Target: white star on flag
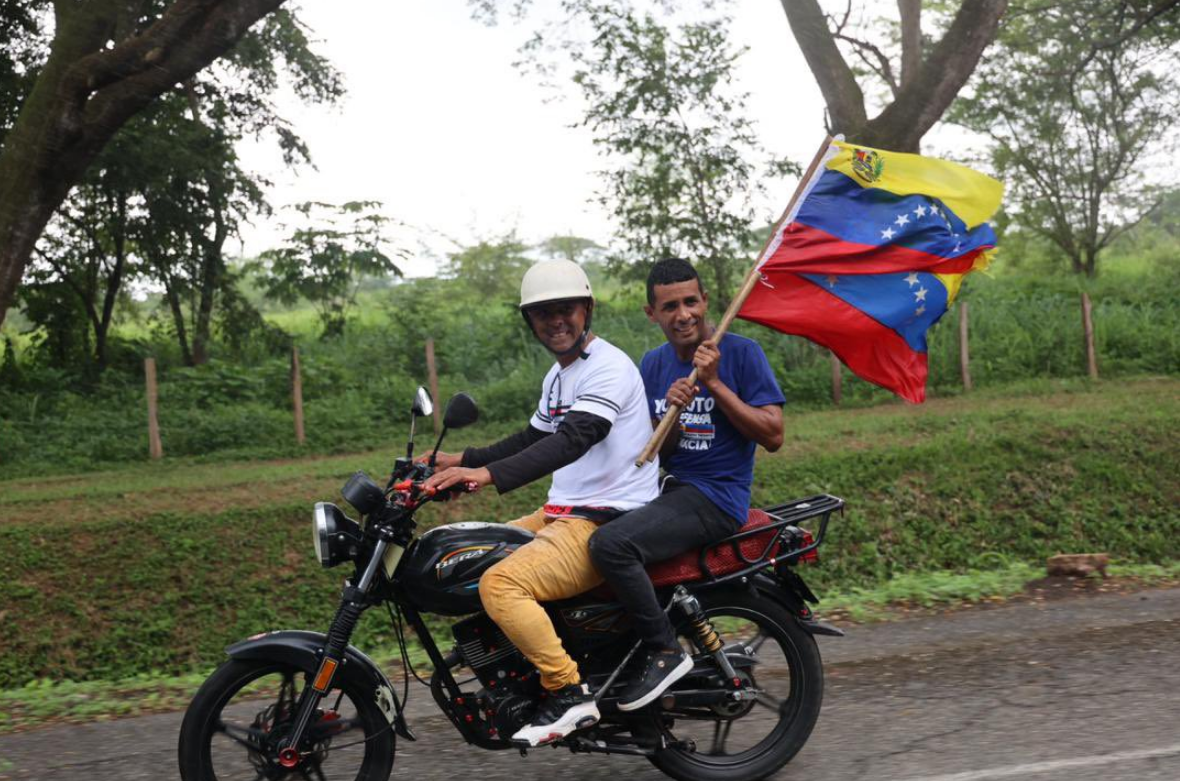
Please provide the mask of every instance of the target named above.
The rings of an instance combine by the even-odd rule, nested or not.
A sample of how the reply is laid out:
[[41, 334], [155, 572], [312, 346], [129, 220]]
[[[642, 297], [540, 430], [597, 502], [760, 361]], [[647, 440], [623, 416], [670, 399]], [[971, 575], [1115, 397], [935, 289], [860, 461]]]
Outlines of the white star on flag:
[[901, 214], [896, 217], [895, 223], [900, 227], [908, 224], [909, 218], [907, 214]]
[[888, 228], [882, 232], [881, 237], [886, 240], [891, 240], [895, 234], [895, 232], [892, 228]]
[[925, 216], [927, 211], [925, 205], [920, 204], [913, 212], [917, 218], [921, 218]]
[[924, 301], [928, 290], [924, 286], [914, 293], [917, 301]]
[[912, 272], [903, 280], [908, 283], [910, 288], [911, 288], [920, 281], [916, 272]]
[[834, 287], [837, 281], [838, 277], [834, 275], [828, 275], [826, 279], [829, 287]]

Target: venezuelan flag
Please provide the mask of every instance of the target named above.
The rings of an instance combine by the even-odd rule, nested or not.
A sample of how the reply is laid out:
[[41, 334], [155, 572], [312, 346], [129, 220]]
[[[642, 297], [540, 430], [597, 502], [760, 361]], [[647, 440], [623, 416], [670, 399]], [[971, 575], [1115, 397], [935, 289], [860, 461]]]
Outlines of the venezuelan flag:
[[917, 404], [924, 400], [927, 371], [926, 331], [948, 311], [966, 274], [986, 266], [997, 239], [986, 221], [998, 209], [1004, 186], [990, 177], [951, 162], [833, 141], [790, 214], [786, 215], [758, 263], [761, 278], [737, 315], [783, 332], [804, 336], [832, 350], [854, 373]]

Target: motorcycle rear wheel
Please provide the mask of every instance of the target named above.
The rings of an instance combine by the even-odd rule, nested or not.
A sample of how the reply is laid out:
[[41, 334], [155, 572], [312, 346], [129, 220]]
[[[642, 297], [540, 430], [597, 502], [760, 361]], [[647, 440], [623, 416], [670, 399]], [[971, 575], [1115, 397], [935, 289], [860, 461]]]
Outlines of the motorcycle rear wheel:
[[[737, 644], [754, 649], [759, 662], [742, 673], [745, 685], [760, 692], [757, 700], [716, 707], [687, 719], [661, 710], [657, 702], [651, 706], [652, 716], [671, 747], [658, 751], [650, 760], [664, 773], [680, 781], [754, 781], [768, 777], [786, 765], [805, 744], [819, 716], [823, 693], [823, 670], [818, 648], [812, 636], [802, 629], [787, 610], [766, 598], [757, 598], [745, 590], [702, 594], [701, 601], [706, 614], [728, 648]], [[692, 631], [687, 622], [676, 628], [687, 650]], [[695, 649], [697, 661], [707, 659]]]
[[294, 721], [295, 705], [313, 673], [284, 663], [259, 660], [230, 660], [221, 665], [202, 685], [185, 714], [180, 733], [178, 756], [182, 781], [228, 781], [260, 779], [301, 778], [364, 781], [386, 781], [394, 762], [395, 738], [371, 691], [346, 682], [335, 684], [321, 702], [318, 715], [305, 730], [300, 752], [306, 755], [297, 768], [286, 769], [277, 762], [277, 745]]

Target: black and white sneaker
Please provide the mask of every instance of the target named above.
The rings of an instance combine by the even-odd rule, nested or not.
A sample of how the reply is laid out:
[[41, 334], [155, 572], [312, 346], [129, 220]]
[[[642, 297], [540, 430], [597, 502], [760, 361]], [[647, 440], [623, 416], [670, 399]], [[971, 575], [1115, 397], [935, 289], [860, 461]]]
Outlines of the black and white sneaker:
[[620, 696], [617, 707], [621, 711], [631, 711], [644, 707], [658, 698], [671, 685], [688, 673], [693, 667], [692, 659], [680, 649], [649, 652], [641, 672]]
[[589, 727], [597, 723], [600, 717], [599, 708], [585, 683], [567, 686], [557, 691], [550, 691], [530, 724], [524, 726], [512, 736], [512, 742], [533, 747], [544, 745], [564, 737], [575, 731]]

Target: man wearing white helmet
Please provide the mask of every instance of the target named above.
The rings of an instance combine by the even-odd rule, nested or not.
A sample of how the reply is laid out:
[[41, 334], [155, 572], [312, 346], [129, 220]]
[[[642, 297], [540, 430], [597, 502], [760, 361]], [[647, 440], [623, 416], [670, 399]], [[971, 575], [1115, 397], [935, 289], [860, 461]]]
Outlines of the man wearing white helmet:
[[485, 448], [469, 448], [462, 454], [438, 454], [439, 470], [427, 484], [442, 490], [463, 480], [496, 487], [500, 494], [552, 474], [547, 504], [529, 516], [510, 522], [535, 533], [536, 538], [493, 567], [480, 580], [480, 596], [489, 615], [538, 670], [548, 695], [531, 723], [514, 734], [513, 740], [533, 747], [550, 742], [598, 722], [599, 711], [572, 658], [565, 651], [549, 617], [538, 603], [572, 597], [603, 582], [591, 561], [587, 542], [600, 524], [657, 497], [658, 463], [634, 468], [634, 455], [642, 450], [652, 431], [640, 372], [625, 353], [592, 333], [590, 326], [594, 303], [589, 280], [576, 262], [557, 260], [537, 263], [527, 271], [522, 282], [520, 310], [534, 335], [557, 359], [544, 378], [538, 407], [523, 430]]

